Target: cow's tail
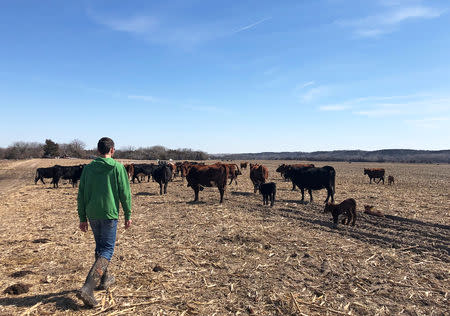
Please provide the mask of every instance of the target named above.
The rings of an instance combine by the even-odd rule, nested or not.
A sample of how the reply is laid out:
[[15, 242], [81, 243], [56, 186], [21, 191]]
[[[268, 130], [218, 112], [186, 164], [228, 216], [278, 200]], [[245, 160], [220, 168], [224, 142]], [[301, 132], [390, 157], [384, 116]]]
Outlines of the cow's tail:
[[330, 168], [329, 170], [330, 178], [331, 176], [331, 181], [330, 181], [332, 189], [333, 195], [334, 197], [335, 191], [335, 181], [336, 173], [334, 168]]
[[221, 164], [222, 173], [224, 174], [223, 178], [223, 182], [222, 184], [223, 188], [225, 188], [227, 184], [227, 181], [229, 173], [229, 167], [224, 164]]
[[35, 181], [34, 179], [35, 183], [36, 184], [39, 179], [39, 171], [37, 168], [35, 176]]

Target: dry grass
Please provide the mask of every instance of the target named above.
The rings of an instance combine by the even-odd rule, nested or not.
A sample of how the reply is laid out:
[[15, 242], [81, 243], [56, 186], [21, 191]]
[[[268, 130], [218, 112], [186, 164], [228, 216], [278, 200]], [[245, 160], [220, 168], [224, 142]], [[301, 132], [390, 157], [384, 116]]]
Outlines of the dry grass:
[[[102, 306], [93, 310], [84, 309], [73, 292], [80, 288], [93, 261], [94, 244], [92, 234], [79, 232], [76, 208], [76, 190], [66, 183], [54, 190], [50, 185], [33, 184], [35, 167], [58, 164], [73, 165], [81, 162], [72, 160], [32, 160], [17, 162], [0, 162], [0, 200], [2, 220], [0, 225], [0, 291], [16, 283], [31, 285], [29, 292], [20, 295], [0, 294], [0, 315], [47, 315], [60, 314], [95, 315], [324, 315], [444, 315], [448, 313], [450, 229], [449, 201], [450, 165], [433, 165], [330, 163], [337, 171], [336, 198], [337, 202], [353, 196], [360, 212], [365, 204], [374, 205], [386, 214], [384, 219], [359, 213], [355, 228], [339, 225], [339, 229], [332, 229], [331, 215], [322, 213], [325, 190], [314, 192], [313, 204], [299, 204], [300, 192], [291, 190], [291, 183], [283, 182], [275, 170], [279, 162], [267, 161], [270, 180], [278, 183], [277, 200], [273, 208], [262, 205], [262, 197], [254, 194], [247, 169], [238, 179], [238, 185], [228, 186], [223, 206], [218, 204], [219, 194], [216, 188], [208, 188], [200, 193], [200, 203], [192, 204], [193, 191], [178, 179], [169, 184], [167, 196], [158, 196], [159, 188], [155, 182], [132, 184], [133, 200], [133, 227], [125, 232], [121, 222], [111, 268], [118, 281], [110, 291], [95, 292]], [[369, 178], [363, 175], [363, 167], [383, 167], [396, 178], [395, 186], [369, 184]]]

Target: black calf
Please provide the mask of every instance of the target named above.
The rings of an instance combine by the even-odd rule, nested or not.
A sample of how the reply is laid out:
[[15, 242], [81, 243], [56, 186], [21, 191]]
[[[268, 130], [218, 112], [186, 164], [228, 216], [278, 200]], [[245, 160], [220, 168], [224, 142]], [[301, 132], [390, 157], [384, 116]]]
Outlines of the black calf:
[[269, 197], [270, 199], [270, 205], [273, 206], [275, 201], [276, 189], [276, 184], [273, 182], [268, 182], [270, 183], [266, 183], [260, 184], [259, 189], [260, 192], [263, 196], [263, 205], [268, 205], [269, 203]]

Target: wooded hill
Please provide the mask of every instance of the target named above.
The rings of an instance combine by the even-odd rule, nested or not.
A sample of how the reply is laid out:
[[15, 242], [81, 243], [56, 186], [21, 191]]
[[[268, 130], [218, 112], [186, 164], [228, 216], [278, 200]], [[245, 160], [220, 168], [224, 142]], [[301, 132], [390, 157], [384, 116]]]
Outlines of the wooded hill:
[[429, 151], [425, 150], [395, 149], [384, 149], [374, 151], [352, 150], [321, 151], [311, 152], [270, 152], [252, 153], [230, 154], [225, 154], [211, 155], [211, 158], [221, 159], [244, 160], [295, 160], [318, 161], [338, 161], [361, 162], [392, 162], [415, 163], [450, 163], [450, 150]]

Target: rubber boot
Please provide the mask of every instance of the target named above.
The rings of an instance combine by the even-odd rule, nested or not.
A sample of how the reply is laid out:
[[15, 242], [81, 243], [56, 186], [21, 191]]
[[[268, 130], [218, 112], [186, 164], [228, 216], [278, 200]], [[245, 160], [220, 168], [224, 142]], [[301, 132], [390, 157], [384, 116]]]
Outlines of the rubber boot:
[[109, 273], [108, 269], [106, 269], [104, 275], [102, 276], [100, 284], [97, 289], [100, 290], [107, 290], [111, 285], [115, 283], [115, 277], [110, 273]]
[[[100, 284], [96, 289], [97, 290], [107, 290], [111, 285], [115, 283], [115, 278], [110, 272], [109, 274], [108, 268], [107, 268], [101, 279]], [[97, 260], [99, 256], [95, 252], [95, 260]]]
[[91, 307], [95, 307], [98, 303], [95, 298], [93, 292], [97, 285], [100, 281], [106, 270], [109, 263], [107, 259], [103, 257], [99, 257], [95, 262], [91, 268], [88, 274], [85, 282], [82, 288], [77, 292], [77, 297], [83, 301], [86, 306]]

